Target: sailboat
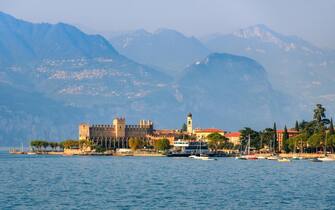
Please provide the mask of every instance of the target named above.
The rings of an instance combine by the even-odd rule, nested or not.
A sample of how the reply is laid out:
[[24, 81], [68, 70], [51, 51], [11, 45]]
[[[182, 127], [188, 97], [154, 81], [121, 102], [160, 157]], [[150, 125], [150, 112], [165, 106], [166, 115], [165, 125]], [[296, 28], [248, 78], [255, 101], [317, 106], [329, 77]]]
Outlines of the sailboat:
[[202, 150], [200, 149], [202, 149], [201, 142], [202, 142], [200, 139], [200, 148], [199, 152], [200, 150], [199, 156], [195, 155], [188, 156], [191, 158], [199, 160], [217, 160], [212, 158], [211, 158], [204, 154], [202, 154]]
[[248, 140], [248, 144], [246, 148], [245, 147], [245, 151], [246, 155], [242, 155], [239, 159], [246, 160], [256, 160], [258, 159], [256, 155], [251, 155], [250, 152], [250, 144], [251, 138], [250, 140], [250, 135], [249, 133]]
[[335, 161], [335, 159], [333, 158], [328, 157], [327, 154], [327, 146], [326, 148], [327, 141], [326, 143], [327, 139], [327, 131], [325, 132], [326, 134], [326, 136], [324, 144], [324, 156], [326, 157], [321, 158], [317, 158], [318, 161], [325, 162]]

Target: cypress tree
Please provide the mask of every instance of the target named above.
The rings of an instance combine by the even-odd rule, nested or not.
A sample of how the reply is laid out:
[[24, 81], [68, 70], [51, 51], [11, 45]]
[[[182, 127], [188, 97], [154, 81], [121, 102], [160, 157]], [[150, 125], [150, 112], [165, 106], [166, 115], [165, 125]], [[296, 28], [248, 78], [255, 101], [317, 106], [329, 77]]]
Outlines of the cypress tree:
[[288, 142], [289, 136], [286, 125], [285, 124], [284, 130], [282, 142], [283, 146], [283, 148], [287, 154], [290, 150], [289, 148], [289, 144]]
[[276, 122], [274, 122], [273, 131], [274, 132], [273, 137], [273, 147], [275, 154], [278, 150], [277, 146], [278, 148], [277, 140], [277, 135]]
[[332, 118], [331, 117], [329, 129], [329, 133], [330, 135], [334, 135], [335, 131], [334, 133], [334, 127]]
[[299, 131], [299, 126], [298, 121], [296, 121], [295, 126], [295, 130], [298, 131]]

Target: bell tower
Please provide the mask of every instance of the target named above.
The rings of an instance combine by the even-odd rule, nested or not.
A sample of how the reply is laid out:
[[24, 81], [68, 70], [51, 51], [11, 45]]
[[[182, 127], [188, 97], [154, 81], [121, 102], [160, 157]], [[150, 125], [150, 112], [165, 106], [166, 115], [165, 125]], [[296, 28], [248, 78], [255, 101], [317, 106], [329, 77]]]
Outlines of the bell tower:
[[192, 134], [193, 133], [192, 120], [192, 115], [190, 112], [187, 116], [187, 133]]

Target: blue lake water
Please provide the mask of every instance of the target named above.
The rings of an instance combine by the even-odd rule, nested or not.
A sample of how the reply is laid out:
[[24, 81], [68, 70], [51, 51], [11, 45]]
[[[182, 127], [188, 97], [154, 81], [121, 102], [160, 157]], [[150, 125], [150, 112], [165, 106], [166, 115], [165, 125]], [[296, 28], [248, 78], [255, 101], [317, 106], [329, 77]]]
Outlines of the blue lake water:
[[184, 158], [146, 157], [78, 157], [11, 155], [0, 151], [0, 209], [335, 209], [335, 163], [317, 163], [306, 161], [298, 161], [287, 163], [282, 163], [264, 160], [250, 161], [236, 160], [232, 158], [221, 158], [216, 161], [203, 161]]

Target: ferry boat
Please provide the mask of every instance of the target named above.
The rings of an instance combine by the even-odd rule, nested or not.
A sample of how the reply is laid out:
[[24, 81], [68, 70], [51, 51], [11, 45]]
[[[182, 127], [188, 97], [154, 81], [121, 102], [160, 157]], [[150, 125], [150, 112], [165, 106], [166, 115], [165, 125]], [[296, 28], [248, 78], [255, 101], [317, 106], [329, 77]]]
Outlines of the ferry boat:
[[182, 140], [181, 139], [174, 141], [173, 145], [175, 149], [176, 150], [171, 152], [166, 156], [171, 157], [182, 157], [199, 156], [200, 154], [208, 156], [207, 155], [209, 154], [208, 145], [205, 143], [201, 143], [200, 141], [196, 141]]

